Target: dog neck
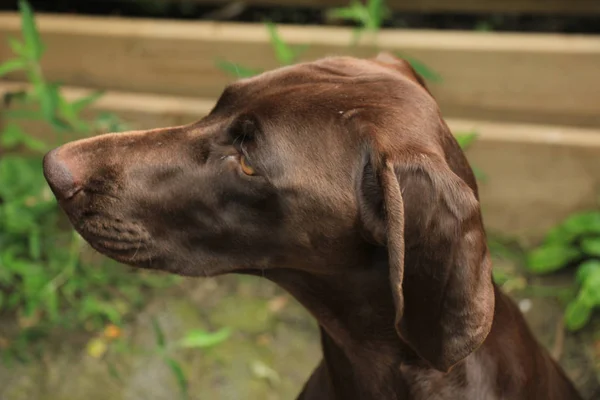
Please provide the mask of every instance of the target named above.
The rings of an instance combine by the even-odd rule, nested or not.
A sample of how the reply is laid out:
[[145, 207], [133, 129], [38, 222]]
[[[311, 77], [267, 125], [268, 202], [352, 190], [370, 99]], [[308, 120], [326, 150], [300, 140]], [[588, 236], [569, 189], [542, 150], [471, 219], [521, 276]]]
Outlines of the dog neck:
[[[307, 272], [291, 270], [271, 270], [264, 275], [292, 294], [317, 320], [320, 326], [324, 365], [319, 372], [326, 373], [332, 388], [345, 393], [336, 393], [335, 398], [393, 398], [406, 388], [396, 387], [403, 384], [399, 378], [401, 364], [416, 361], [416, 356], [400, 338], [397, 333], [394, 326], [396, 312], [389, 282], [389, 272], [387, 266], [387, 256], [383, 257], [378, 250], [373, 256], [377, 260], [366, 263], [367, 267], [357, 265], [347, 268], [342, 275], [317, 276]], [[391, 396], [382, 396], [389, 391]]]

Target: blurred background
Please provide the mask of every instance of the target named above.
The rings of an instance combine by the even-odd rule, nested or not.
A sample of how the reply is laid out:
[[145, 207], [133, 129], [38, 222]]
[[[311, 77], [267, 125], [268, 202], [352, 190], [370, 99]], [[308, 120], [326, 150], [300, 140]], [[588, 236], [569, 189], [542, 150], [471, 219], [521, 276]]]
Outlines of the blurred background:
[[406, 59], [423, 75], [477, 174], [496, 282], [516, 300], [533, 330], [588, 399], [600, 399], [600, 318], [595, 310], [600, 302], [600, 1], [595, 0], [245, 0], [50, 0], [0, 1], [0, 400], [141, 399], [293, 399], [321, 357], [316, 324], [295, 300], [266, 280], [232, 275], [204, 281], [133, 270], [100, 257], [73, 233], [42, 178], [41, 158], [47, 150], [72, 139], [108, 132], [191, 123], [207, 114], [226, 83], [284, 65], [331, 55], [373, 56], [383, 49]]

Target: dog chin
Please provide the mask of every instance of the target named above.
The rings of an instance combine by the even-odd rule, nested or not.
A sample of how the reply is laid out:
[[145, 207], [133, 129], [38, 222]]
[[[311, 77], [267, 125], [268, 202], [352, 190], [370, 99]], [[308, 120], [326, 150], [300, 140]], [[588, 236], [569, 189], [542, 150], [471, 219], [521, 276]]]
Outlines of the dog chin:
[[165, 262], [161, 268], [168, 272], [177, 274], [182, 276], [206, 278], [212, 278], [230, 274], [260, 275], [263, 273], [259, 270], [251, 267], [238, 266], [240, 265], [232, 266], [217, 266], [213, 264], [209, 265], [205, 264], [176, 262]]
[[118, 250], [118, 251], [107, 249], [105, 245], [91, 242], [88, 242], [92, 248], [101, 254], [117, 262], [138, 268], [151, 269], [162, 269], [160, 258], [154, 256], [145, 251], [138, 249]]

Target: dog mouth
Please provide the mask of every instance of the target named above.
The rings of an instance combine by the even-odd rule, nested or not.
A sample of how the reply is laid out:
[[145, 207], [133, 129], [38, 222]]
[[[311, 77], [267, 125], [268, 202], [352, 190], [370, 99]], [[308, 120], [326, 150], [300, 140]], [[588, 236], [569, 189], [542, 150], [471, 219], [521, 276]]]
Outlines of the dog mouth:
[[129, 221], [124, 221], [120, 219], [96, 216], [84, 219], [74, 224], [75, 228], [85, 241], [89, 243], [91, 247], [102, 254], [119, 262], [133, 266], [146, 267], [150, 264], [155, 257], [152, 250], [152, 240], [149, 233], [139, 224]]

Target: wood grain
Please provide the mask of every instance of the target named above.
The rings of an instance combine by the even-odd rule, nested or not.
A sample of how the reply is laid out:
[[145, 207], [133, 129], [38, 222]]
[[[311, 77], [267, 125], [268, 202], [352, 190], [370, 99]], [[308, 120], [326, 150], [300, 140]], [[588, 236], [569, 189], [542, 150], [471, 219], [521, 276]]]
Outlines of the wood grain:
[[[327, 27], [282, 26], [279, 32], [287, 42], [294, 45], [309, 44], [302, 60], [309, 60], [332, 55], [373, 56], [380, 49], [398, 52], [420, 60], [438, 72], [445, 80], [440, 84], [430, 84], [446, 116], [525, 122], [567, 124], [585, 126], [600, 126], [600, 37], [555, 35], [387, 30], [380, 32], [376, 38], [365, 36], [359, 46], [349, 47], [353, 32], [347, 29]], [[278, 67], [265, 28], [261, 25], [121, 19], [43, 15], [37, 20], [47, 49], [43, 62], [44, 71], [49, 79], [71, 85], [125, 91], [214, 98], [233, 79], [216, 67], [216, 60], [228, 60], [246, 66], [265, 70]], [[4, 36], [18, 34], [19, 19], [13, 14], [0, 14], [0, 60], [10, 56]], [[12, 74], [8, 79], [22, 79], [22, 75]]]

